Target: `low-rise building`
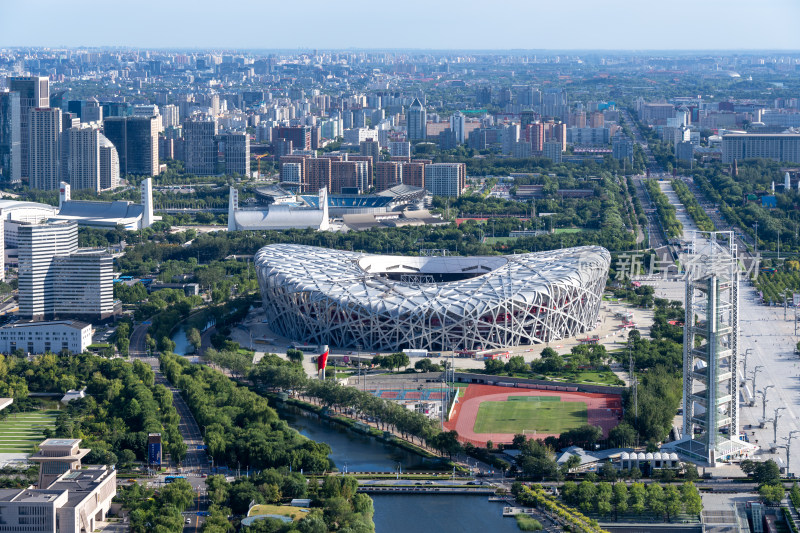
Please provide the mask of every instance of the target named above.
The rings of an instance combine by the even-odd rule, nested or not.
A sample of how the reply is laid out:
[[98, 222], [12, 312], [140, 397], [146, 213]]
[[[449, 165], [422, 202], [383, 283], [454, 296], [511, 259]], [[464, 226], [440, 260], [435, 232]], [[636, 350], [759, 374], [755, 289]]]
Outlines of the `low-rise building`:
[[39, 354], [48, 352], [59, 353], [65, 349], [72, 353], [83, 353], [91, 343], [93, 330], [91, 324], [70, 320], [60, 320], [58, 321], [26, 321], [13, 323], [0, 327], [0, 353], [12, 353], [18, 349], [30, 354]]
[[98, 522], [105, 521], [113, 498], [116, 494], [116, 471], [103, 465], [81, 466], [81, 460], [91, 450], [79, 448], [80, 439], [47, 439], [40, 446], [40, 451], [30, 459], [41, 464], [38, 488], [0, 490], [0, 532], [65, 533], [90, 532], [98, 528]]

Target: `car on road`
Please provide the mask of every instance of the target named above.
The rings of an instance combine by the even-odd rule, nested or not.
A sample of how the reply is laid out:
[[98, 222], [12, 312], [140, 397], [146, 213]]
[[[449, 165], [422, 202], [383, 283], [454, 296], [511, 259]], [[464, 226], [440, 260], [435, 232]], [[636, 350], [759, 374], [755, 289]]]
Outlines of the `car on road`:
[[190, 518], [186, 518], [185, 521], [186, 524], [191, 524], [191, 520]]

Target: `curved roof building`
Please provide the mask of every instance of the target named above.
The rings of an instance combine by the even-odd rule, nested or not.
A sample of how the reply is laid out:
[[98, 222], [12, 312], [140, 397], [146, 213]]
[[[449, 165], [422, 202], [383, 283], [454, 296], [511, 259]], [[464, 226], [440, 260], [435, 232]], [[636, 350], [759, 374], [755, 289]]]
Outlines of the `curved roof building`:
[[610, 253], [602, 247], [583, 247], [507, 256], [467, 257], [452, 256], [418, 257], [375, 255], [288, 244], [273, 244], [263, 248], [256, 254], [256, 268], [268, 321], [275, 332], [292, 339], [341, 347], [360, 347], [366, 350], [395, 350], [411, 348], [438, 350], [462, 349], [474, 350], [540, 343], [575, 336], [594, 328], [610, 263]]

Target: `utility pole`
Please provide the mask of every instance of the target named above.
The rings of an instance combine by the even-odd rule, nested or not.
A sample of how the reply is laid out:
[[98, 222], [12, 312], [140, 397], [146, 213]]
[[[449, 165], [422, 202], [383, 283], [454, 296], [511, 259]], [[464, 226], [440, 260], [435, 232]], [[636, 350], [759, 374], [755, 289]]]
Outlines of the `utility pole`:
[[791, 430], [787, 439], [786, 452], [786, 471], [787, 475], [790, 475], [790, 454], [791, 442], [794, 435], [800, 433], [800, 430], [793, 430], [792, 432]]
[[763, 365], [759, 365], [754, 368], [754, 369], [752, 373], [752, 387], [753, 393], [755, 393], [756, 387], [756, 378], [758, 373], [764, 368]]
[[774, 440], [773, 442], [777, 443], [777, 424], [780, 414], [781, 411], [786, 409], [786, 407], [780, 407], [775, 409], [774, 413], [773, 424], [774, 436]]
[[774, 385], [770, 385], [759, 391], [762, 397], [762, 420], [766, 420], [766, 410], [767, 398], [766, 398], [768, 390], [774, 388]]

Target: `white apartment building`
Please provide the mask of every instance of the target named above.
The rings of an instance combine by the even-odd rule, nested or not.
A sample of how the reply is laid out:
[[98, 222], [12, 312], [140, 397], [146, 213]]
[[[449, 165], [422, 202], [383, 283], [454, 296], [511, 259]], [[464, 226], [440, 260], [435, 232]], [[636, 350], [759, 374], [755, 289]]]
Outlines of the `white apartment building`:
[[286, 163], [282, 163], [281, 168], [281, 173], [280, 177], [281, 185], [288, 188], [299, 188], [302, 184], [302, 164], [296, 162]]
[[376, 130], [365, 128], [352, 128], [344, 131], [344, 143], [360, 146], [360, 143], [370, 139], [378, 142], [378, 131]]
[[464, 114], [458, 111], [450, 117], [450, 129], [455, 133], [456, 139], [459, 144], [465, 144], [465, 138], [466, 118]]
[[432, 195], [440, 196], [459, 197], [464, 188], [466, 183], [466, 172], [464, 163], [434, 163], [425, 166], [425, 187]]
[[93, 329], [91, 325], [83, 322], [68, 320], [58, 321], [26, 321], [10, 324], [0, 327], [0, 353], [10, 354], [19, 349], [23, 350], [26, 354], [61, 353], [64, 349], [74, 354], [83, 353], [92, 342]]
[[170, 104], [169, 105], [165, 105], [160, 108], [160, 112], [162, 117], [162, 125], [164, 128], [175, 127], [180, 127], [180, 115], [178, 106]]
[[119, 186], [120, 177], [119, 160], [118, 153], [114, 145], [101, 133], [99, 136], [100, 168], [99, 181], [101, 190], [113, 189]]

